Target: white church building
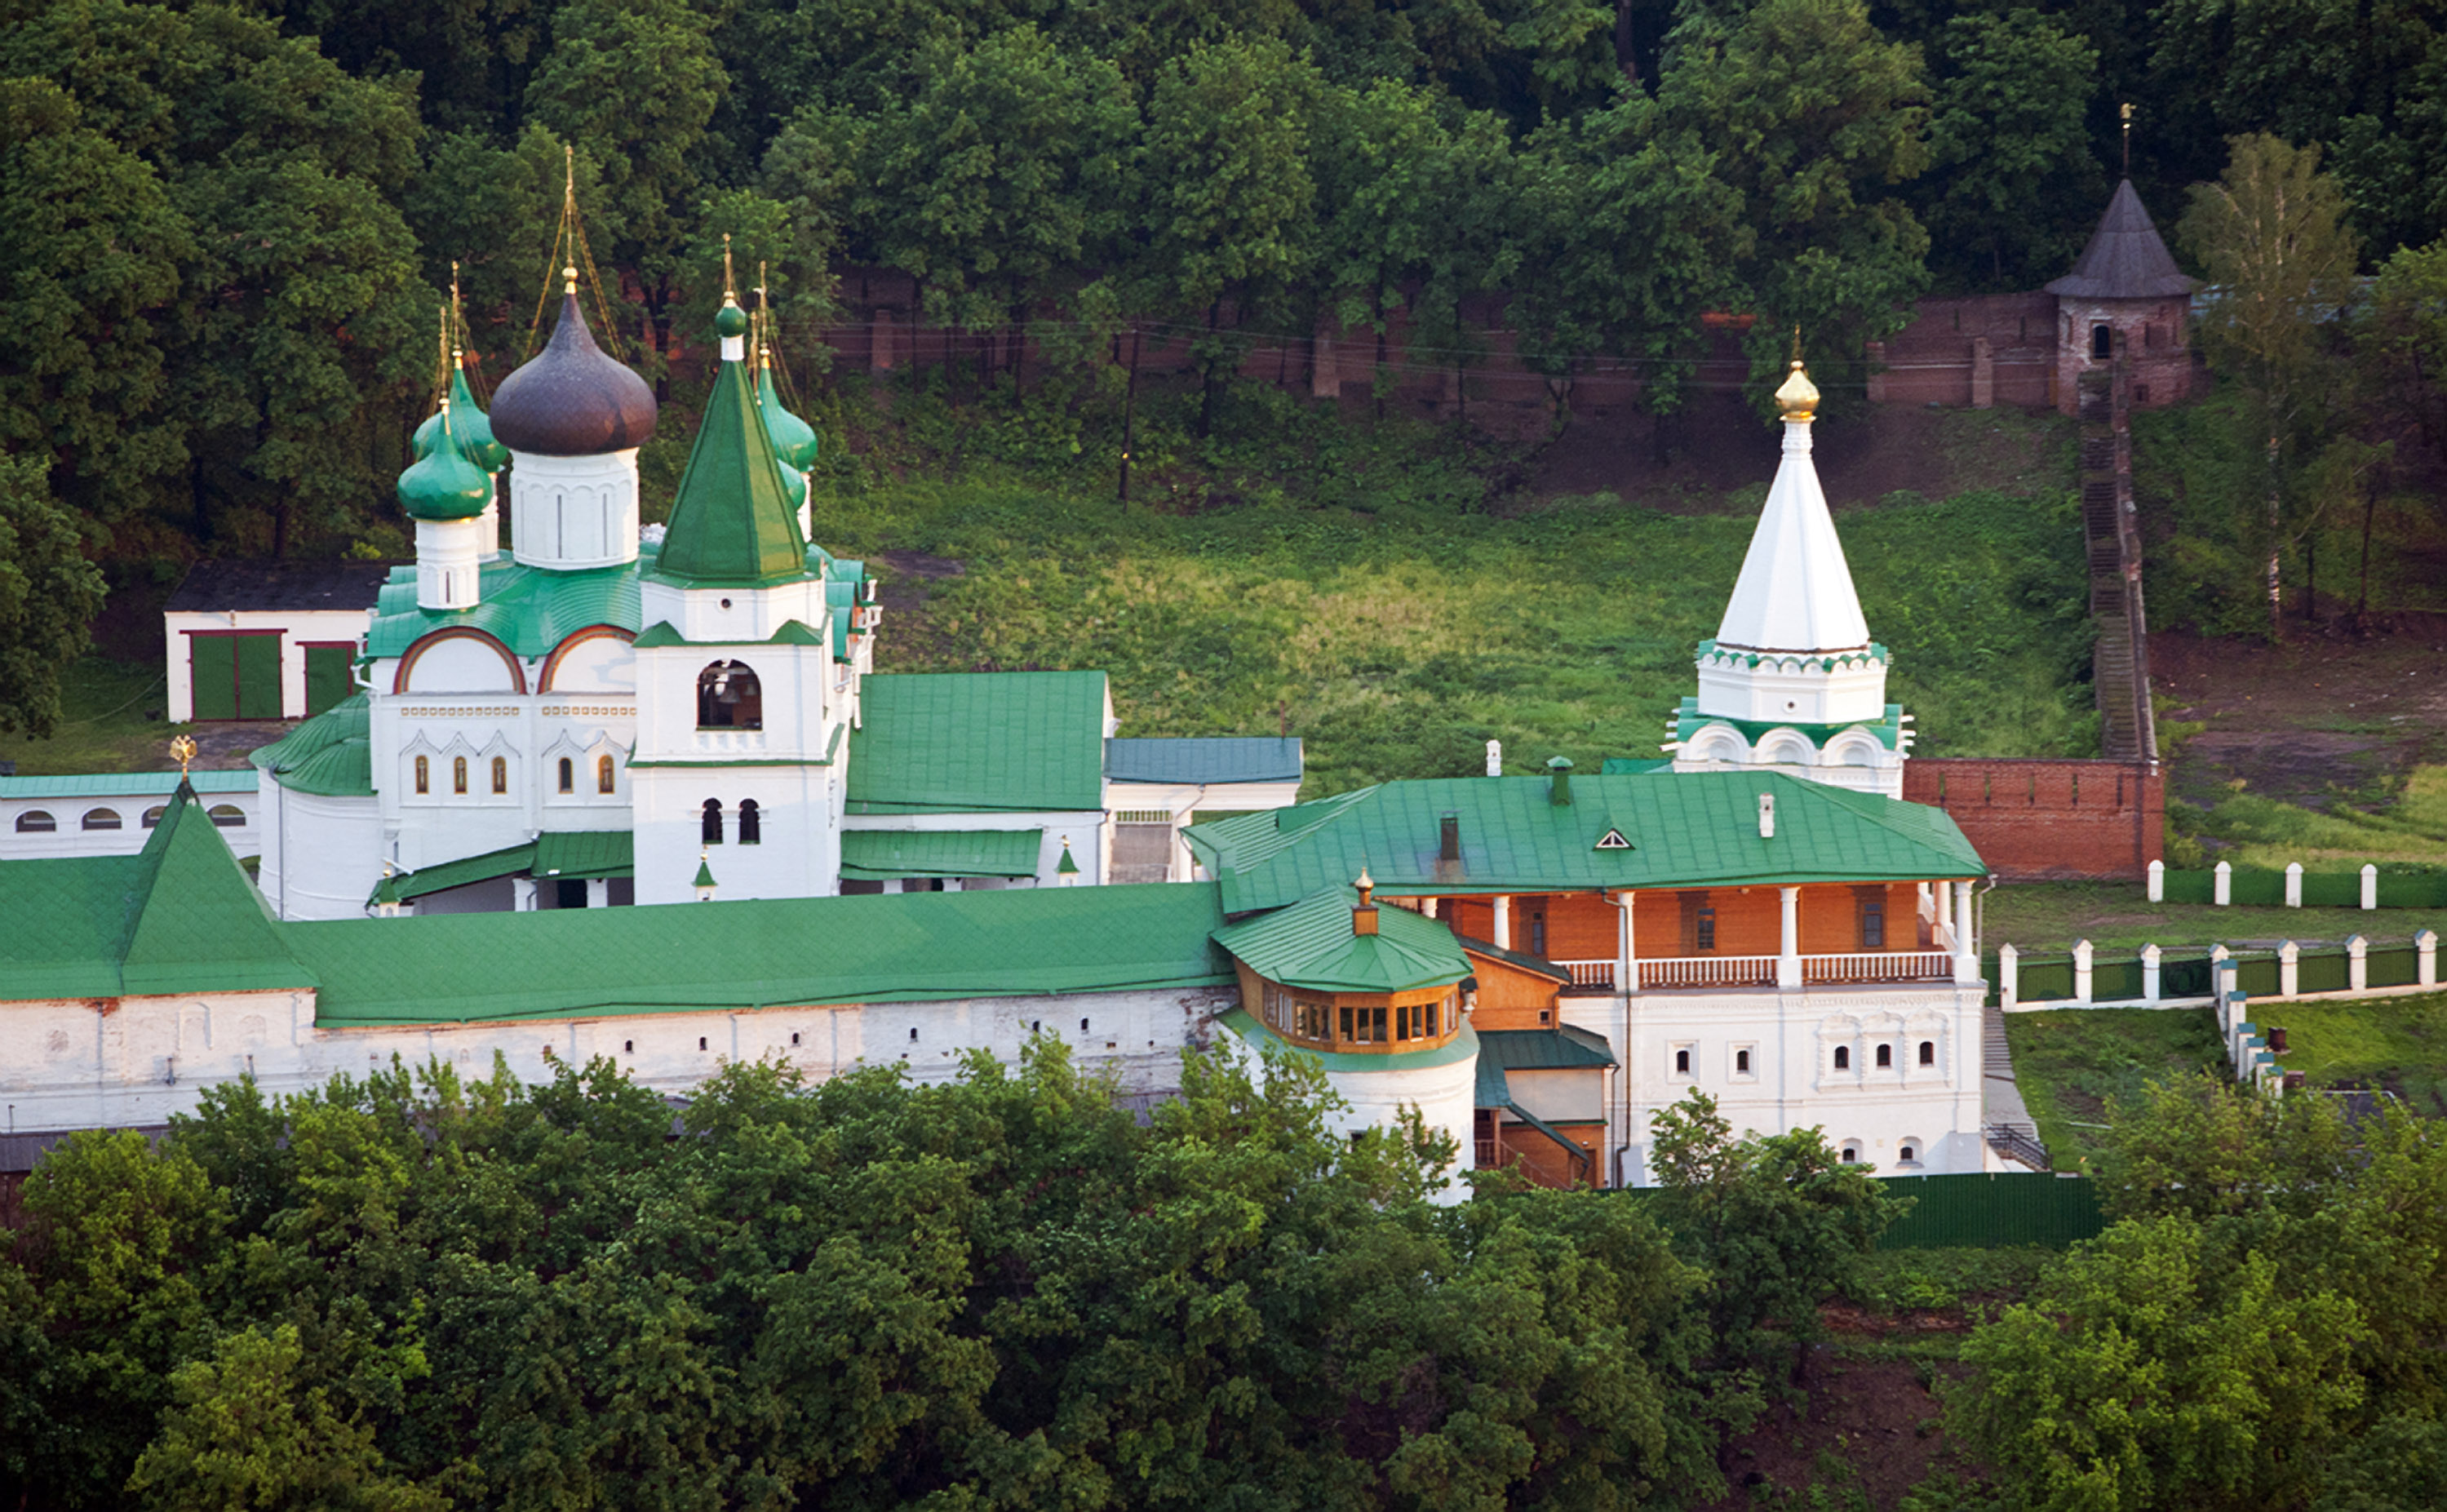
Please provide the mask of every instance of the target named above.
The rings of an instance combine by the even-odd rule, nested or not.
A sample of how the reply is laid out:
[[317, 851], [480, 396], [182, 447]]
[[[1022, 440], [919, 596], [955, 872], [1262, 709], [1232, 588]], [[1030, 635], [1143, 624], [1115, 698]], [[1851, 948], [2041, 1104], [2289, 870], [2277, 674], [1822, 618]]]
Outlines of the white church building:
[[[1514, 1164], [1549, 1184], [1644, 1184], [1653, 1115], [1698, 1088], [1741, 1130], [1823, 1129], [1842, 1158], [1897, 1175], [2000, 1169], [1982, 1128], [1982, 996], [1971, 893], [1986, 868], [1945, 813], [1894, 796], [1907, 744], [1810, 459], [1816, 396], [1797, 362], [1783, 390], [1784, 455], [1720, 630], [1696, 655], [1700, 690], [1677, 720], [1672, 762], [1388, 783], [1286, 807], [1233, 800], [1228, 774], [1287, 803], [1297, 757], [1267, 741], [1118, 751], [1102, 674], [876, 675], [863, 573], [807, 543], [803, 494], [746, 367], [743, 314], [725, 307], [723, 367], [665, 536], [636, 532], [635, 450], [654, 418], [645, 387], [596, 350], [570, 298], [550, 350], [501, 387], [488, 433], [506, 451], [516, 550], [502, 557], [472, 405], [446, 407], [400, 491], [419, 525], [419, 564], [384, 589], [360, 660], [363, 693], [261, 753], [259, 893], [190, 786], [179, 788], [136, 853], [0, 862], [0, 1095], [14, 1133], [161, 1122], [215, 1081], [247, 1074], [281, 1093], [397, 1056], [546, 1075], [556, 1063], [605, 1057], [645, 1085], [680, 1096], [728, 1059], [778, 1058], [817, 1078], [863, 1063], [942, 1079], [977, 1049], [1008, 1061], [1049, 1035], [1133, 1092], [1175, 1087], [1185, 1046], [1315, 1056], [1355, 1129], [1413, 1109], [1457, 1143], [1459, 1170]], [[1156, 830], [1129, 864], [1174, 880], [1065, 887], [1109, 878], [1121, 814]], [[690, 907], [602, 909], [621, 898]]]

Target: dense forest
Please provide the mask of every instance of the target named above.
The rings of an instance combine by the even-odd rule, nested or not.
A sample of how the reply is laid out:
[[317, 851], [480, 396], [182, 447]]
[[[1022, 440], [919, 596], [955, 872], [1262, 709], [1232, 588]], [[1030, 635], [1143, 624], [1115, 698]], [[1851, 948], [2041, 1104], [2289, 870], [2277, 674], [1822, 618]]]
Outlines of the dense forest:
[[773, 287], [785, 362], [810, 371], [839, 267], [893, 267], [918, 278], [930, 319], [990, 332], [1028, 323], [1054, 360], [1095, 361], [1132, 322], [1202, 332], [1210, 401], [1239, 327], [1306, 331], [1327, 315], [1364, 329], [1404, 310], [1425, 342], [1467, 352], [1463, 300], [1500, 293], [1526, 351], [1561, 371], [1597, 352], [1645, 365], [1643, 404], [1672, 409], [1706, 309], [1756, 312], [1755, 359], [1772, 364], [1794, 326], [1838, 369], [1926, 291], [2029, 288], [2063, 270], [2099, 211], [2120, 154], [2118, 106], [2133, 103], [2132, 173], [2165, 218], [2227, 162], [2229, 137], [2262, 131], [2324, 151], [2367, 268], [2447, 226], [2447, 24], [2414, 3], [1937, 5], [1853, 0], [1379, 0], [1379, 4], [871, 0], [472, 0], [466, 5], [7, 0], [0, 35], [0, 262], [11, 275], [0, 341], [0, 446], [47, 465], [0, 491], [66, 504], [90, 558], [167, 565], [204, 553], [330, 554], [365, 541], [433, 381], [435, 312], [457, 269], [481, 372], [497, 380], [529, 347], [569, 171], [629, 359], [658, 372], [669, 334], [703, 325], [725, 233]]
[[[1489, 1172], [1470, 1203], [1434, 1201], [1446, 1144], [1411, 1126], [1337, 1136], [1314, 1066], [1188, 1054], [1181, 1096], [1137, 1115], [1045, 1044], [1014, 1071], [977, 1057], [950, 1084], [913, 1087], [885, 1067], [806, 1087], [774, 1066], [730, 1068], [680, 1109], [599, 1063], [534, 1086], [394, 1067], [273, 1103], [247, 1082], [219, 1087], [158, 1146], [130, 1131], [74, 1135], [32, 1175], [0, 1267], [0, 1497], [36, 1508], [670, 1508], [1595, 1509], [1692, 1506], [1742, 1483], [1732, 1443], [1774, 1403], [1793, 1403], [1827, 1302], [1856, 1293], [1870, 1249], [1908, 1199], [1833, 1153], [1816, 1129], [1741, 1139], [1698, 1093], [1657, 1119], [1653, 1191], [1546, 1192]], [[2322, 1097], [2272, 1101], [2201, 1079], [2120, 1107], [2101, 1183], [2113, 1225], [1985, 1308], [1942, 1373], [1943, 1428], [1965, 1452], [1907, 1499], [1913, 1512], [2140, 1512], [2152, 1508], [2415, 1512], [2446, 1504], [2447, 1140], [2438, 1123], [2390, 1115], [2349, 1126]]]

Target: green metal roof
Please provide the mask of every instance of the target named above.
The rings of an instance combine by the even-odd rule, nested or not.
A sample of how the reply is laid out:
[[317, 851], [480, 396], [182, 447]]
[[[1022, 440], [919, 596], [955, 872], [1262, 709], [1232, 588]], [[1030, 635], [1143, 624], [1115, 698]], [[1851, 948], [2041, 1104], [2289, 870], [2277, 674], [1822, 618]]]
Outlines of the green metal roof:
[[1356, 935], [1353, 911], [1359, 898], [1356, 888], [1330, 889], [1289, 907], [1216, 931], [1216, 942], [1261, 975], [1283, 985], [1337, 992], [1395, 992], [1450, 984], [1470, 975], [1471, 967], [1450, 931], [1442, 924], [1402, 908], [1380, 904], [1376, 935]]
[[287, 925], [293, 950], [322, 977], [316, 1019], [322, 1027], [481, 1021], [1214, 986], [1231, 982], [1228, 963], [1207, 936], [1223, 921], [1212, 884], [1147, 885], [688, 903], [669, 906], [328, 921]]
[[[120, 796], [153, 796], [173, 793], [181, 781], [181, 773], [174, 771], [10, 776], [0, 777], [0, 799], [23, 800]], [[254, 792], [259, 784], [253, 770], [196, 770], [186, 777], [197, 793]]]
[[0, 933], [0, 991], [12, 999], [307, 988], [317, 978], [286, 950], [281, 931], [191, 790], [175, 794], [142, 851], [134, 856], [0, 862], [0, 916], [9, 922]]
[[634, 832], [627, 830], [598, 831], [549, 832], [540, 835], [535, 843], [532, 875], [538, 879], [590, 879], [634, 876]]
[[1634, 758], [1609, 757], [1603, 760], [1601, 775], [1638, 775], [1670, 768], [1672, 765], [1671, 757], [1650, 758]]
[[1466, 1023], [1454, 1038], [1442, 1045], [1419, 1050], [1381, 1053], [1323, 1051], [1290, 1040], [1277, 1033], [1244, 1008], [1235, 1008], [1215, 1021], [1243, 1042], [1256, 1046], [1272, 1045], [1289, 1052], [1314, 1060], [1331, 1072], [1395, 1072], [1432, 1068], [1470, 1059], [1478, 1054], [1478, 1035]]
[[635, 563], [580, 571], [547, 570], [526, 566], [505, 557], [480, 565], [479, 602], [465, 611], [427, 610], [417, 606], [414, 566], [399, 567], [381, 590], [366, 641], [365, 654], [376, 658], [399, 657], [414, 641], [440, 629], [465, 625], [493, 635], [522, 659], [533, 660], [547, 654], [573, 632], [600, 623], [635, 633], [640, 626], [638, 567]]
[[1480, 1031], [1482, 1066], [1490, 1062], [1508, 1070], [1587, 1069], [1610, 1068], [1617, 1064], [1603, 1036], [1569, 1025], [1551, 1029]]
[[[634, 643], [636, 650], [648, 650], [693, 644], [717, 645], [738, 645], [741, 641], [691, 642], [667, 621], [659, 621], [637, 635]], [[785, 620], [763, 644], [810, 646], [823, 644], [822, 637], [799, 620]]]
[[1482, 1052], [1474, 1068], [1475, 1082], [1473, 1103], [1475, 1108], [1505, 1108], [1510, 1105], [1511, 1099], [1503, 1065]]
[[850, 813], [876, 814], [941, 811], [1101, 811], [1106, 675], [1100, 671], [868, 675], [862, 683], [863, 728], [854, 739], [847, 799]]
[[[1226, 911], [1236, 914], [1282, 906], [1344, 882], [1366, 865], [1387, 896], [1952, 879], [1982, 876], [1987, 869], [1952, 820], [1938, 809], [1763, 772], [1577, 776], [1572, 804], [1550, 803], [1546, 776], [1394, 782], [1306, 804], [1194, 826], [1183, 832], [1200, 860], [1221, 881]], [[1458, 817], [1462, 860], [1439, 860], [1440, 821]], [[1775, 838], [1759, 838], [1756, 799], [1764, 793], [1775, 799]], [[1631, 849], [1594, 849], [1608, 828], [1621, 829]]]
[[535, 860], [536, 845], [531, 842], [389, 876], [379, 882], [369, 899], [378, 901], [385, 893], [403, 902], [465, 885], [528, 873]]
[[248, 759], [258, 769], [270, 771], [281, 786], [291, 791], [327, 796], [370, 796], [374, 794], [370, 757], [370, 702], [362, 690], [321, 714], [304, 722], [282, 739], [253, 751]]
[[776, 449], [742, 362], [722, 362], [674, 501], [658, 559], [652, 570], [659, 579], [688, 586], [753, 586], [791, 580], [807, 575], [806, 549]]
[[1467, 953], [1498, 960], [1521, 970], [1565, 983], [1570, 983], [1570, 973], [1568, 970], [1543, 958], [1508, 950], [1474, 937], [1456, 936], [1457, 941]]
[[1019, 878], [1035, 876], [1042, 844], [1041, 827], [1012, 830], [882, 831], [845, 830], [842, 837], [842, 878], [868, 880], [882, 880], [909, 878]]
[[1106, 742], [1106, 776], [1114, 782], [1185, 784], [1298, 781], [1303, 776], [1302, 742], [1298, 738], [1115, 738]]

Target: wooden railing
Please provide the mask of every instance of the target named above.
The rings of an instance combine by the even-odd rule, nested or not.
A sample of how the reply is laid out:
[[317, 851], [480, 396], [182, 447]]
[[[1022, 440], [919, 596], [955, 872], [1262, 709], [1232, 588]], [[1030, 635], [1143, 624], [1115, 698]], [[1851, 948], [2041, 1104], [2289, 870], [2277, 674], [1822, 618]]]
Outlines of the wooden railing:
[[1772, 955], [1712, 955], [1676, 958], [1641, 959], [1635, 962], [1641, 990], [1739, 986], [1774, 986], [1778, 957]]
[[1952, 956], [1944, 952], [1892, 952], [1806, 955], [1801, 958], [1805, 984], [1902, 982], [1952, 979], [1953, 968]]
[[1615, 987], [1617, 962], [1612, 958], [1590, 960], [1556, 960], [1551, 963], [1570, 973], [1570, 986], [1574, 988], [1601, 988], [1611, 991]]

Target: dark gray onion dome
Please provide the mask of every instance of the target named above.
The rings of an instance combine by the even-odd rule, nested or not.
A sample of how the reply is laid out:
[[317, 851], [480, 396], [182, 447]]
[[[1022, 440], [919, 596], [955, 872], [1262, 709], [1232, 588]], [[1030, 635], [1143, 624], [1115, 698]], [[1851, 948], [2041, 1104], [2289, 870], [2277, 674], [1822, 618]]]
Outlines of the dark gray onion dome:
[[508, 450], [544, 456], [596, 456], [637, 447], [653, 434], [658, 410], [653, 392], [642, 378], [603, 352], [592, 337], [574, 292], [566, 293], [558, 327], [544, 350], [503, 379], [494, 395], [490, 418], [494, 439]]

